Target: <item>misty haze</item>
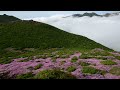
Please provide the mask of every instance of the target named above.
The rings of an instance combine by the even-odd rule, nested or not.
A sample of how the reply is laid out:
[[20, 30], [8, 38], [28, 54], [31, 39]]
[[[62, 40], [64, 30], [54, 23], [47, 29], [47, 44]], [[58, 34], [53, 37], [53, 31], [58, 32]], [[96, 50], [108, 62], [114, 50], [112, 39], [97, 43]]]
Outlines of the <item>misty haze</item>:
[[67, 17], [63, 15], [55, 15], [48, 17], [44, 17], [32, 18], [33, 20], [43, 22], [49, 24], [66, 31], [72, 33], [85, 36], [91, 39], [96, 41], [97, 42], [102, 44], [117, 51], [120, 51], [120, 38], [119, 40], [120, 36], [120, 15], [107, 17], [96, 17], [98, 16], [90, 17], [85, 16], [83, 17], [73, 17], [71, 16]]

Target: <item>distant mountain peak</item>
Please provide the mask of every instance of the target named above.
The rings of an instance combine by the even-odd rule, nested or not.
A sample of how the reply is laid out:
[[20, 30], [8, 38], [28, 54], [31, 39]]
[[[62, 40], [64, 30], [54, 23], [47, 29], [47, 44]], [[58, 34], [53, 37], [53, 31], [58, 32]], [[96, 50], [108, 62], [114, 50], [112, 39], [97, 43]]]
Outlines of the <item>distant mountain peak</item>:
[[90, 17], [97, 16], [102, 16], [100, 15], [99, 15], [93, 12], [91, 13], [85, 12], [87, 13], [79, 14], [73, 14], [72, 17], [81, 17], [86, 16]]
[[107, 17], [112, 16], [116, 16], [120, 14], [120, 12], [116, 12], [114, 13], [107, 13], [104, 15], [103, 16]]
[[103, 15], [100, 15], [94, 12], [89, 13], [87, 12], [86, 12], [82, 14], [72, 14], [74, 15], [63, 17], [65, 18], [73, 16], [71, 17], [77, 17], [77, 18], [86, 16], [91, 17], [97, 16], [98, 17], [105, 17], [116, 16], [120, 14], [120, 12], [111, 13], [107, 13]]

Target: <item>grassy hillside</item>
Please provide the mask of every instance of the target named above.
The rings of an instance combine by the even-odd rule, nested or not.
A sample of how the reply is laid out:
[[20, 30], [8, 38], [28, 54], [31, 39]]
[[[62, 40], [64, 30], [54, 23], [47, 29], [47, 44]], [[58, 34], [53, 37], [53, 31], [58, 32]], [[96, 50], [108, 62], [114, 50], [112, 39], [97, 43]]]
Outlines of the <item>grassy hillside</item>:
[[0, 23], [4, 23], [14, 21], [16, 21], [21, 20], [13, 16], [9, 16], [5, 14], [4, 15], [0, 15]]
[[1, 49], [8, 48], [8, 47], [20, 49], [29, 48], [38, 48], [42, 49], [55, 48], [74, 48], [87, 49], [91, 49], [98, 48], [109, 49], [105, 47], [85, 37], [68, 33], [68, 32], [63, 31], [59, 29], [46, 24], [41, 23], [32, 21], [17, 21], [19, 22], [6, 23], [0, 24], [0, 47]]
[[114, 51], [94, 41], [82, 36], [69, 33], [49, 25], [43, 23], [37, 22], [31, 20], [29, 21], [25, 21], [19, 20], [17, 21], [11, 21], [13, 22], [6, 21], [6, 23], [0, 23], [0, 79], [120, 79], [120, 53]]
[[[44, 53], [49, 53], [48, 57], [49, 56], [53, 55], [51, 53], [56, 51], [60, 51], [57, 53], [60, 55], [64, 55], [60, 57], [67, 57], [68, 55], [65, 56], [64, 54], [72, 54], [74, 50], [75, 51], [80, 51], [91, 50], [96, 48], [100, 48], [106, 50], [110, 50], [110, 49], [94, 41], [82, 36], [69, 33], [54, 27], [43, 23], [32, 21], [22, 21], [21, 19], [21, 21], [5, 23], [0, 23], [0, 63], [10, 63], [13, 58], [24, 57], [30, 57], [41, 54], [42, 55], [44, 55]], [[44, 58], [47, 56], [41, 56]], [[54, 49], [55, 48], [57, 49]]]

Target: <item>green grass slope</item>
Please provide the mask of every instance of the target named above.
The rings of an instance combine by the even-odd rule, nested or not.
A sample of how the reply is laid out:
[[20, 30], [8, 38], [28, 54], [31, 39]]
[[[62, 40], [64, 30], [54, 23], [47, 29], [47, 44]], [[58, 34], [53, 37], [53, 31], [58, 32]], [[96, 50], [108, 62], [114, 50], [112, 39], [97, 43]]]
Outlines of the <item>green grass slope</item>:
[[[112, 49], [110, 49], [94, 41], [82, 36], [69, 33], [54, 27], [43, 23], [37, 22], [31, 20], [29, 21], [20, 20], [18, 21], [12, 22], [0, 23], [0, 63], [9, 63], [15, 58], [23, 57], [27, 57], [28, 59], [28, 60], [33, 58], [34, 56], [41, 57], [38, 55], [43, 55], [42, 58], [45, 58], [49, 56], [53, 56], [53, 54], [52, 53], [57, 51], [57, 54], [53, 58], [59, 57], [66, 57], [71, 54], [72, 54], [77, 51], [78, 51], [82, 52], [91, 50], [96, 48], [100, 48], [108, 51]], [[48, 54], [46, 57], [46, 53]]]
[[13, 16], [9, 16], [5, 14], [4, 15], [0, 15], [0, 23], [4, 23], [9, 22], [21, 20]]
[[20, 49], [29, 48], [37, 48], [41, 49], [56, 48], [74, 48], [85, 49], [89, 49], [100, 48], [109, 50], [108, 48], [100, 44], [99, 44], [94, 41], [82, 36], [69, 33], [61, 30], [52, 26], [42, 23], [31, 21], [20, 21], [16, 22], [6, 23], [1, 23], [0, 26], [0, 49], [4, 49], [9, 47], [14, 48]]

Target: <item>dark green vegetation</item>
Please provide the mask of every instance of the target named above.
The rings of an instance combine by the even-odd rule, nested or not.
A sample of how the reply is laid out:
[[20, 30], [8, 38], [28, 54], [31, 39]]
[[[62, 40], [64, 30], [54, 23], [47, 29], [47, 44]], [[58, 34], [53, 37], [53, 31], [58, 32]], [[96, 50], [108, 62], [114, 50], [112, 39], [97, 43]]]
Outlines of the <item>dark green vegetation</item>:
[[116, 59], [120, 60], [120, 56], [115, 56]]
[[43, 65], [44, 64], [39, 64], [35, 66], [34, 69], [36, 70], [42, 67]]
[[73, 66], [71, 66], [67, 68], [68, 73], [69, 72], [72, 72], [76, 70], [77, 69]]
[[116, 66], [117, 67], [113, 67], [110, 71], [110, 73], [114, 74], [115, 75], [120, 75], [120, 67]]
[[107, 60], [105, 61], [101, 61], [102, 64], [107, 65], [116, 65], [117, 63], [111, 60]]
[[16, 21], [21, 20], [13, 16], [9, 16], [5, 14], [4, 15], [0, 15], [0, 23], [4, 23]]
[[105, 71], [99, 70], [95, 68], [86, 66], [84, 68], [83, 66], [82, 73], [91, 74], [105, 74]]
[[71, 62], [76, 62], [78, 59], [75, 55], [71, 60]]
[[80, 62], [78, 63], [82, 66], [89, 66], [90, 64], [86, 62]]
[[60, 58], [69, 58], [69, 55], [61, 55]]
[[66, 72], [61, 71], [56, 69], [52, 70], [45, 70], [38, 73], [35, 77], [35, 79], [76, 79], [76, 77]]
[[58, 69], [55, 69], [51, 70], [45, 70], [41, 71], [35, 75], [31, 72], [29, 72], [25, 74], [18, 75], [17, 74], [16, 79], [75, 79], [77, 78], [69, 73], [65, 72], [64, 72]]
[[13, 59], [8, 57], [4, 57], [0, 56], [3, 58], [0, 58], [0, 64], [6, 64], [11, 62], [12, 60]]
[[84, 59], [93, 58], [105, 60], [112, 59], [116, 58], [113, 56], [115, 55], [112, 55], [109, 51], [100, 49], [95, 48], [97, 49], [94, 49], [90, 51], [87, 52], [83, 52], [81, 56], [78, 58]]
[[29, 73], [19, 75], [15, 78], [17, 79], [33, 79], [34, 74], [31, 72], [27, 72]]
[[[72, 34], [59, 29], [49, 25], [43, 23], [37, 22], [31, 20], [29, 21], [25, 21], [19, 20], [14, 17], [12, 17], [16, 19], [10, 19], [11, 17], [12, 16], [2, 15], [6, 17], [6, 20], [12, 21], [14, 22], [10, 22], [4, 21], [7, 23], [0, 23], [0, 63], [6, 64], [4, 63], [10, 63], [14, 58], [27, 57], [27, 59], [22, 62], [27, 61], [32, 59], [36, 59], [33, 57], [36, 56], [36, 58], [44, 58], [44, 59], [48, 57], [59, 58], [67, 58], [76, 51], [87, 51], [91, 50], [95, 48], [100, 48], [106, 50], [110, 50], [110, 49], [98, 43], [83, 36]], [[17, 20], [19, 21], [16, 21]]]
[[32, 73], [34, 72], [30, 72], [23, 74], [22, 74], [15, 76], [10, 77], [9, 74], [9, 72], [3, 72], [1, 73], [0, 71], [0, 79], [76, 79], [76, 77], [71, 74], [67, 72], [62, 71], [58, 69], [55, 69], [51, 70], [45, 70], [38, 72], [40, 73], [34, 74]]
[[97, 48], [109, 49], [105, 47], [85, 37], [78, 35], [71, 34], [67, 32], [61, 30], [46, 24], [41, 23], [32, 21], [17, 21], [19, 22], [5, 23], [0, 25], [0, 39], [1, 37], [0, 44], [0, 48], [3, 49], [7, 48], [9, 47], [18, 49], [33, 48], [45, 49], [52, 48], [73, 48], [88, 49], [93, 49], [99, 47]]

